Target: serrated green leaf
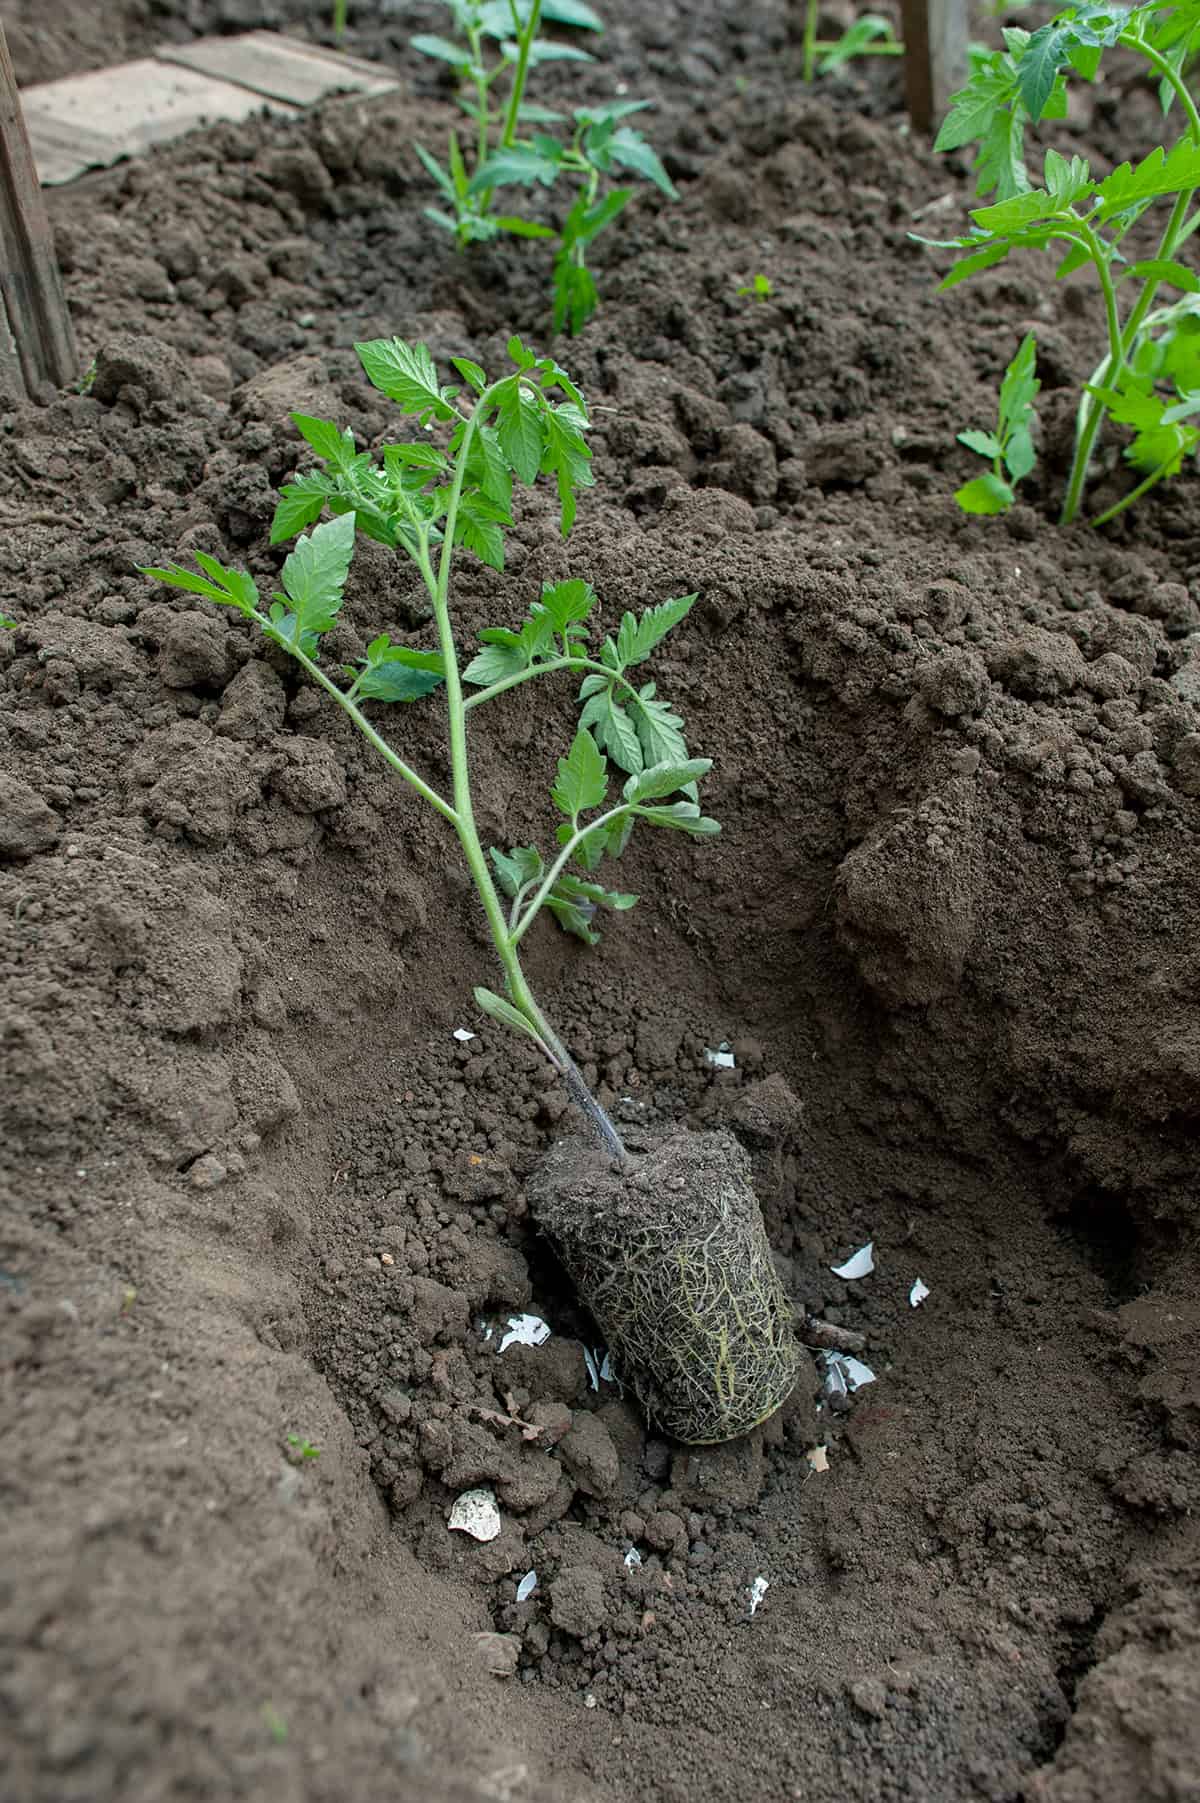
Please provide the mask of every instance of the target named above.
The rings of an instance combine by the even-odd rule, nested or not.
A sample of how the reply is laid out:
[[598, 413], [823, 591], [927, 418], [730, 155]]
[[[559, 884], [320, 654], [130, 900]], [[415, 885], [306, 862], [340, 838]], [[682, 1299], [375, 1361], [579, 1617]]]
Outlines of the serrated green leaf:
[[958, 260], [939, 284], [938, 292], [948, 291], [973, 275], [995, 266], [1006, 259], [1012, 246], [1006, 241], [989, 245], [967, 257]]
[[452, 365], [476, 393], [481, 393], [487, 386], [486, 372], [476, 363], [466, 357], [455, 357], [451, 359]]
[[542, 415], [544, 434], [541, 473], [555, 476], [559, 493], [562, 537], [567, 537], [575, 520], [576, 508], [575, 489], [594, 485], [594, 479], [590, 468], [591, 454], [582, 435], [587, 425], [586, 418], [577, 407], [568, 402], [555, 407], [547, 407]]
[[481, 1011], [517, 1032], [531, 1039], [544, 1050], [549, 1051], [540, 1035], [530, 1021], [511, 1003], [486, 988], [474, 987], [474, 1000]]
[[544, 874], [543, 860], [535, 847], [513, 847], [507, 854], [494, 847], [490, 847], [489, 852], [502, 892], [510, 899], [514, 899], [520, 890], [535, 882], [539, 882]]
[[654, 150], [641, 134], [631, 127], [621, 126], [610, 137], [607, 144], [608, 158], [648, 180], [669, 198], [678, 199], [678, 193]]
[[968, 430], [957, 433], [958, 441], [982, 456], [989, 458], [999, 457], [1003, 452], [999, 441], [994, 434], [978, 430]]
[[444, 671], [412, 666], [405, 662], [389, 661], [380, 664], [364, 673], [358, 680], [357, 693], [365, 698], [388, 702], [406, 702], [419, 699], [435, 691], [444, 681]]
[[519, 142], [494, 152], [479, 166], [469, 184], [469, 191], [476, 195], [504, 185], [534, 185], [551, 186], [559, 172], [563, 151], [561, 146], [556, 146], [557, 156]]
[[352, 461], [355, 455], [355, 442], [352, 432], [340, 429], [331, 421], [314, 418], [293, 411], [289, 417], [317, 456], [339, 470]]
[[577, 732], [568, 756], [557, 763], [558, 776], [550, 794], [558, 809], [574, 821], [581, 812], [602, 805], [609, 787], [605, 760], [595, 740], [585, 726], [581, 726]]
[[247, 616], [258, 606], [258, 590], [247, 573], [227, 568], [205, 554], [197, 553], [197, 559], [207, 573], [202, 577], [175, 564], [166, 567], [138, 566], [139, 573], [175, 588], [200, 595], [218, 604], [232, 606]]
[[503, 526], [510, 523], [505, 510], [493, 504], [482, 494], [464, 494], [460, 498], [454, 529], [454, 543], [463, 545], [485, 564], [501, 572], [504, 567], [504, 545]]
[[610, 688], [588, 698], [580, 717], [581, 724], [593, 731], [598, 743], [617, 766], [630, 774], [641, 772], [645, 762], [638, 733], [630, 716], [614, 698]]
[[500, 231], [529, 239], [554, 239], [557, 235], [553, 229], [536, 222], [512, 215], [494, 215], [491, 222]]
[[[414, 141], [413, 149], [426, 171], [446, 197], [452, 204], [456, 202], [456, 194], [454, 185], [449, 175], [437, 160], [418, 142]], [[444, 220], [451, 229], [455, 229], [455, 221], [443, 215], [435, 215], [440, 222]]]
[[1168, 154], [1158, 146], [1135, 167], [1128, 163], [1122, 164], [1100, 183], [1096, 192], [1100, 203], [1096, 218], [1099, 223], [1106, 223], [1117, 214], [1143, 201], [1190, 190], [1200, 185], [1200, 145], [1183, 138]]
[[699, 781], [712, 768], [712, 759], [694, 758], [675, 763], [670, 762], [653, 765], [630, 777], [624, 785], [623, 796], [627, 802], [636, 803], [659, 799], [675, 793], [685, 786]]
[[447, 63], [461, 71], [469, 71], [472, 66], [472, 56], [469, 48], [432, 34], [420, 34], [409, 39], [410, 47], [422, 54]]
[[628, 709], [637, 733], [645, 767], [672, 762], [678, 763], [687, 760], [688, 752], [683, 732], [684, 721], [666, 702], [655, 698], [655, 684], [646, 684], [635, 701], [629, 701]]
[[399, 338], [356, 343], [354, 347], [369, 381], [404, 411], [428, 419], [448, 420], [455, 417], [455, 411], [442, 397], [433, 360], [425, 344], [410, 344]]
[[1012, 234], [1033, 223], [1053, 216], [1060, 210], [1055, 197], [1044, 190], [1028, 190], [1006, 201], [971, 211], [971, 218], [979, 229], [999, 236]]
[[541, 408], [537, 399], [515, 375], [505, 380], [494, 390], [494, 399], [498, 410], [495, 430], [502, 451], [512, 469], [520, 480], [527, 485], [535, 483], [540, 470], [545, 440]]
[[684, 831], [694, 836], [715, 836], [721, 832], [721, 824], [714, 819], [701, 815], [698, 807], [690, 801], [682, 801], [667, 807], [648, 807], [640, 810], [637, 817], [650, 825]]
[[1168, 283], [1188, 293], [1200, 293], [1200, 277], [1185, 265], [1173, 260], [1153, 259], [1135, 263], [1129, 267], [1128, 274], [1134, 278]]
[[574, 259], [569, 244], [565, 244], [556, 258], [553, 270], [553, 322], [555, 331], [568, 330], [571, 335], [577, 335], [595, 311], [598, 303], [598, 293], [593, 275], [587, 267]]
[[462, 673], [463, 680], [481, 688], [489, 687], [494, 683], [519, 673], [527, 667], [527, 660], [520, 652], [509, 647], [497, 645], [488, 645], [467, 664]]
[[311, 533], [300, 539], [282, 567], [281, 578], [284, 594], [275, 599], [290, 601], [293, 611], [279, 631], [290, 647], [297, 647], [311, 655], [321, 635], [332, 627], [342, 603], [344, 586], [353, 554], [355, 531], [355, 515], [348, 513], [315, 527]]
[[303, 473], [294, 482], [283, 485], [270, 528], [270, 543], [275, 546], [294, 537], [307, 526], [319, 519], [327, 500], [335, 491], [335, 483], [321, 471]]
[[1012, 487], [991, 471], [977, 477], [955, 491], [954, 498], [963, 512], [980, 515], [993, 515], [1005, 512], [1012, 506], [1015, 498]]
[[623, 617], [615, 644], [622, 669], [644, 661], [671, 630], [686, 618], [698, 596], [694, 592], [688, 595], [673, 598], [648, 608], [638, 618], [628, 612]]
[[1061, 68], [1068, 60], [1071, 45], [1077, 40], [1074, 25], [1055, 20], [1035, 32], [1029, 41], [1017, 65], [1018, 92], [1022, 103], [1034, 123], [1040, 120]]

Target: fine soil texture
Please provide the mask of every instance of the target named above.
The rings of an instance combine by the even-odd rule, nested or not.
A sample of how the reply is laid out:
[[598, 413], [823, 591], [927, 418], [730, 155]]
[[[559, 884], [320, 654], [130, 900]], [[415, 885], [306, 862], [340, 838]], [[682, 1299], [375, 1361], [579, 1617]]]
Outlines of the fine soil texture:
[[[1200, 1795], [1196, 1134], [1200, 1109], [1200, 493], [1190, 471], [1103, 530], [1055, 525], [1076, 395], [1103, 350], [1095, 292], [1026, 259], [939, 297], [944, 256], [910, 241], [961, 229], [971, 176], [907, 132], [897, 63], [880, 59], [805, 88], [789, 9], [612, 0], [596, 65], [545, 71], [541, 98], [649, 98], [642, 122], [681, 192], [675, 205], [646, 188], [597, 248], [601, 310], [576, 340], [551, 338], [542, 247], [512, 242], [461, 257], [421, 212], [435, 198], [411, 142], [437, 147], [458, 115], [436, 66], [406, 48], [445, 8], [352, 3], [348, 49], [398, 68], [399, 95], [211, 130], [47, 196], [82, 355], [79, 390], [0, 402], [0, 689], [0, 1733], [6, 1801], [502, 1799], [515, 1803], [975, 1803], [1177, 1803]], [[406, 434], [358, 368], [353, 342], [396, 333], [499, 372], [513, 330], [569, 367], [593, 405], [596, 480], [564, 545], [551, 492], [523, 495], [505, 575], [461, 559], [461, 632], [520, 620], [544, 581], [580, 574], [600, 593], [605, 631], [627, 610], [698, 592], [651, 672], [684, 714], [722, 837], [634, 836], [620, 884], [643, 898], [591, 951], [542, 920], [524, 943], [533, 987], [623, 1131], [729, 1131], [748, 1152], [780, 1279], [792, 1304], [851, 1336], [874, 1380], [853, 1389], [818, 1351], [783, 1411], [728, 1446], [683, 1447], [650, 1425], [529, 1211], [540, 1160], [578, 1126], [548, 1067], [473, 1009], [472, 985], [497, 981], [482, 918], [451, 837], [290, 664], [217, 607], [155, 586], [136, 567], [211, 552], [275, 586], [275, 488], [308, 461], [288, 414], [330, 416], [368, 445]], [[328, 38], [309, 5], [13, 3], [4, 22], [25, 83], [202, 33], [270, 25]], [[548, 839], [547, 783], [573, 729], [573, 696], [546, 683], [497, 700], [473, 729], [485, 843]], [[968, 520], [951, 498], [974, 464], [955, 432], [992, 423], [997, 378], [1029, 328], [1039, 339], [1041, 465], [1007, 519]], [[412, 566], [364, 542], [327, 663], [350, 662], [378, 632], [428, 648], [433, 628]], [[1130, 77], [1079, 95], [1057, 141], [1106, 167], [1155, 143], [1157, 96]], [[414, 763], [444, 781], [441, 703], [375, 710]], [[447, 1526], [456, 1498], [491, 1491], [501, 1531], [485, 1542]], [[1130, 486], [1114, 439], [1098, 462], [1092, 514]], [[868, 1241], [872, 1273], [834, 1275]]]

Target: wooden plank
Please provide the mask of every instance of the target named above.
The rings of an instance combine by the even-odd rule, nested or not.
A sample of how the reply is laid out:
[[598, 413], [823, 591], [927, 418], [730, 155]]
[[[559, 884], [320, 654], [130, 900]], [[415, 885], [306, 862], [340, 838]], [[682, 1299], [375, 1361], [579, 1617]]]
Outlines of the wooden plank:
[[265, 30], [233, 36], [207, 38], [189, 45], [166, 47], [157, 52], [158, 59], [249, 88], [262, 96], [306, 107], [334, 93], [343, 92], [377, 95], [394, 91], [400, 84], [395, 77], [381, 73], [378, 65], [330, 51]]
[[3, 26], [0, 21], [0, 292], [27, 392], [34, 397], [45, 382], [61, 388], [78, 379], [78, 354], [32, 152], [22, 116], [21, 105]]
[[67, 180], [89, 168], [103, 167], [157, 143], [179, 137], [199, 126], [222, 120], [239, 121], [265, 108], [282, 113], [294, 110], [235, 84], [224, 82], [194, 71], [148, 58], [29, 88], [23, 98], [31, 135], [54, 150], [42, 180]]
[[947, 113], [949, 97], [966, 83], [968, 32], [966, 0], [901, 0], [906, 92], [909, 114], [913, 129], [928, 134], [936, 130]]

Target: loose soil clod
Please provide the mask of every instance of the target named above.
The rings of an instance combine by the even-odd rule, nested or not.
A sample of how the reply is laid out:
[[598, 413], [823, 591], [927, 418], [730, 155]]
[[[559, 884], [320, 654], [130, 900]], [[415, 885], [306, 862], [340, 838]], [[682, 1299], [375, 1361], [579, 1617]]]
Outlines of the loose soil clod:
[[562, 1142], [546, 1159], [530, 1189], [534, 1213], [553, 1241], [651, 1420], [672, 1436], [691, 1445], [736, 1439], [771, 1416], [790, 1395], [801, 1369], [792, 1313], [776, 1273], [744, 1152], [727, 1132], [695, 1133], [683, 1131], [661, 1141], [625, 1172], [615, 1171], [602, 1154], [575, 1142]]

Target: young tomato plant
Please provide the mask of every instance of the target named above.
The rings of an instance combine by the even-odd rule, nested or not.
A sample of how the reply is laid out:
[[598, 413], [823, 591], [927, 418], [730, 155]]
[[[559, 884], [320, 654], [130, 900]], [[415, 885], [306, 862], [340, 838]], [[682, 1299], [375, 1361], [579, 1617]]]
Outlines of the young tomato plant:
[[[461, 666], [451, 601], [453, 564], [459, 548], [502, 571], [514, 486], [555, 478], [564, 537], [574, 522], [577, 490], [592, 483], [586, 402], [565, 371], [512, 338], [508, 349], [516, 369], [494, 381], [465, 357], [453, 360], [463, 386], [442, 386], [427, 347], [392, 338], [355, 346], [369, 381], [432, 433], [441, 426], [443, 439], [385, 445], [376, 459], [333, 422], [293, 414], [294, 423], [324, 466], [284, 486], [272, 526], [272, 543], [293, 539], [328, 510], [333, 516], [300, 538], [281, 568], [281, 589], [264, 602], [252, 577], [198, 551], [199, 575], [175, 565], [142, 573], [237, 610], [293, 658], [344, 712], [390, 768], [453, 828], [480, 899], [505, 982], [505, 995], [477, 987], [474, 998], [484, 1012], [531, 1039], [547, 1057], [615, 1160], [624, 1158], [620, 1139], [544, 1014], [521, 967], [520, 944], [543, 908], [570, 932], [594, 944], [598, 909], [627, 910], [639, 899], [593, 880], [604, 860], [620, 858], [637, 822], [699, 837], [716, 834], [720, 826], [701, 812], [696, 788], [711, 760], [690, 757], [679, 717], [638, 669], [693, 605], [693, 594], [623, 616], [618, 630], [592, 651], [588, 623], [598, 598], [579, 578], [547, 586], [519, 627], [485, 629], [478, 652]], [[484, 851], [474, 813], [469, 730], [478, 711], [517, 686], [561, 672], [578, 679], [582, 713], [571, 747], [559, 761], [550, 797], [561, 818], [552, 850], [523, 846]], [[335, 675], [321, 666], [321, 641], [335, 625], [358, 532], [411, 558], [425, 583], [436, 623], [437, 649], [392, 643], [386, 632], [373, 639], [360, 663]], [[445, 795], [397, 753], [364, 710], [365, 704], [412, 702], [443, 691], [452, 789]], [[624, 780], [614, 796], [612, 765]]]
[[897, 39], [891, 22], [883, 16], [871, 13], [861, 14], [836, 41], [818, 39], [819, 0], [805, 0], [803, 51], [803, 80], [810, 84], [816, 75], [829, 74], [860, 56], [903, 56], [904, 46]]
[[[458, 38], [422, 34], [410, 40], [415, 49], [452, 66], [459, 80], [459, 103], [473, 124], [465, 146], [452, 131], [444, 164], [418, 143], [414, 150], [442, 193], [445, 206], [425, 208], [426, 216], [455, 236], [460, 248], [505, 233], [554, 241], [553, 290], [554, 329], [578, 332], [597, 307], [597, 289], [587, 261], [588, 248], [625, 207], [634, 190], [619, 186], [600, 191], [619, 168], [648, 180], [671, 199], [677, 194], [655, 152], [640, 133], [624, 122], [650, 103], [626, 100], [607, 107], [575, 109], [570, 116], [527, 102], [525, 93], [530, 71], [550, 62], [593, 60], [584, 51], [537, 36], [542, 20], [597, 32], [603, 29], [598, 15], [579, 0], [447, 0]], [[561, 186], [576, 190], [556, 229], [497, 205], [497, 192], [511, 187]], [[542, 127], [522, 136], [522, 126]]]
[[957, 489], [954, 497], [963, 512], [989, 515], [1007, 512], [1014, 503], [1016, 486], [1034, 468], [1036, 457], [1031, 434], [1034, 402], [1041, 386], [1035, 376], [1036, 346], [1033, 334], [1027, 334], [1007, 369], [1000, 390], [996, 431], [992, 432], [969, 430], [958, 433], [959, 441], [991, 463], [991, 469]]
[[[1143, 480], [1092, 523], [1112, 519], [1158, 482], [1176, 473], [1200, 436], [1186, 421], [1200, 410], [1200, 367], [1196, 341], [1199, 277], [1179, 257], [1200, 221], [1194, 201], [1200, 182], [1200, 114], [1184, 73], [1200, 45], [1200, 5], [1152, 2], [1128, 7], [1070, 6], [1035, 33], [1007, 28], [1004, 52], [976, 52], [970, 81], [953, 102], [934, 146], [942, 151], [977, 143], [977, 195], [997, 194], [996, 202], [972, 211], [973, 231], [939, 246], [966, 251], [940, 285], [947, 290], [1021, 249], [1054, 250], [1060, 279], [1090, 264], [1102, 293], [1106, 326], [1106, 353], [1080, 397], [1073, 458], [1061, 514], [1064, 525], [1076, 519], [1082, 507], [1092, 455], [1106, 416], [1135, 430], [1124, 455]], [[1177, 107], [1184, 128], [1169, 148], [1160, 146], [1134, 166], [1128, 161], [1098, 180], [1085, 160], [1046, 150], [1040, 187], [1032, 184], [1023, 155], [1026, 126], [1065, 115], [1067, 73], [1094, 80], [1104, 53], [1118, 47], [1138, 54], [1158, 79], [1164, 116]], [[1153, 256], [1130, 258], [1124, 247], [1130, 232], [1157, 209], [1166, 212]], [[1181, 290], [1184, 300], [1155, 310], [1154, 301], [1163, 285]]]

